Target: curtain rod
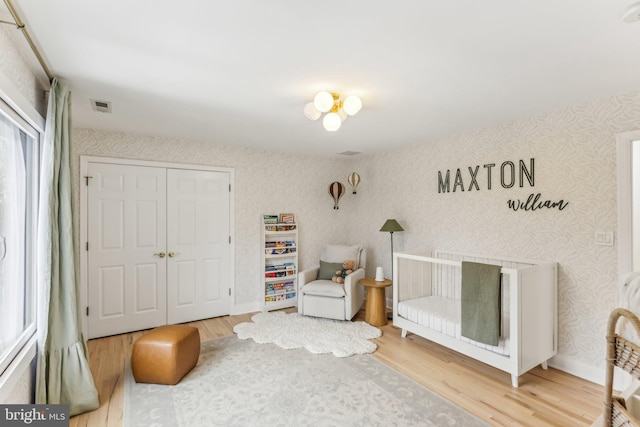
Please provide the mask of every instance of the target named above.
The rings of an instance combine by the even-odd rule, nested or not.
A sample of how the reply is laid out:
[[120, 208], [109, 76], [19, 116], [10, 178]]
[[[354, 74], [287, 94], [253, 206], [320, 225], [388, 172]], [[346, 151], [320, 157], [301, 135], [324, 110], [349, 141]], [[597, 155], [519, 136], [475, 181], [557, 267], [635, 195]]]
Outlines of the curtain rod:
[[[28, 32], [23, 22], [16, 11], [11, 2], [11, 0], [4, 0], [5, 4], [12, 16], [16, 23], [10, 23], [8, 24], [16, 25], [17, 29], [21, 30], [30, 47], [37, 59], [40, 65], [49, 79], [50, 83], [53, 79], [53, 76], [44, 60], [39, 51], [35, 45]], [[1, 20], [0, 22], [4, 23], [9, 23]]]

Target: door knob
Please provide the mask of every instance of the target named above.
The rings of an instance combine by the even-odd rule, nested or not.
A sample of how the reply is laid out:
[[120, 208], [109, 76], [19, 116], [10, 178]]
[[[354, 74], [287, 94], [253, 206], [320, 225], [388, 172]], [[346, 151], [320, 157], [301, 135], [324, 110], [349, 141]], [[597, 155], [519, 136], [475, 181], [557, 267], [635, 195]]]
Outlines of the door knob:
[[174, 257], [176, 254], [173, 252], [169, 252], [168, 255], [170, 257]]
[[158, 256], [159, 258], [163, 258], [165, 257], [165, 253], [164, 252], [160, 252], [158, 253], [154, 253], [154, 256]]

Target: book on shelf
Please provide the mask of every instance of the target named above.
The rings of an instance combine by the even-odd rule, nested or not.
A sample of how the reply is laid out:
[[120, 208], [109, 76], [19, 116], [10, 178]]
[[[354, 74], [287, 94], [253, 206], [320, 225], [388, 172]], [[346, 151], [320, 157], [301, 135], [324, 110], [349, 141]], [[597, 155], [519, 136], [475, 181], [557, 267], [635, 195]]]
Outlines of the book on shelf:
[[265, 278], [275, 278], [282, 277], [291, 276], [294, 274], [294, 270], [288, 270], [286, 271], [266, 272], [265, 274]]
[[[293, 281], [286, 281], [288, 282], [283, 282], [267, 283], [265, 287], [265, 294], [271, 296], [271, 295], [284, 294], [295, 295], [295, 287]], [[290, 296], [286, 298], [292, 298]]]
[[265, 248], [276, 248], [287, 247], [291, 247], [295, 246], [295, 242], [290, 240], [288, 241], [273, 241], [265, 242]]
[[295, 223], [295, 218], [294, 214], [288, 213], [282, 213], [280, 214], [279, 215], [279, 222], [285, 224], [290, 224]]
[[265, 267], [265, 271], [271, 271], [269, 272], [280, 271], [291, 270], [295, 270], [295, 264], [291, 262], [286, 262], [282, 264], [266, 264]]
[[275, 224], [279, 222], [279, 216], [277, 215], [263, 215], [263, 219], [265, 224]]
[[291, 231], [296, 229], [296, 225], [294, 224], [266, 224], [265, 227], [266, 231], [272, 232], [276, 232]]
[[295, 215], [291, 213], [281, 213], [277, 215], [269, 215], [267, 214], [263, 215], [263, 222], [266, 224], [295, 224]]
[[283, 248], [279, 247], [280, 248], [266, 248], [265, 250], [265, 254], [268, 255], [282, 255], [286, 254], [295, 253], [296, 252], [296, 248], [292, 247], [287, 248]]

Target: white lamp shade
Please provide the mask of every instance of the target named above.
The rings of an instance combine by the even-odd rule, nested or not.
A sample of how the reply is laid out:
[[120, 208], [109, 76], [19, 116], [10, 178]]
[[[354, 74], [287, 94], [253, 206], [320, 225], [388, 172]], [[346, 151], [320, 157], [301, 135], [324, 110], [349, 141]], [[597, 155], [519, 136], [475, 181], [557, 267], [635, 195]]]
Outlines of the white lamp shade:
[[346, 98], [343, 103], [343, 109], [347, 114], [352, 116], [359, 112], [362, 107], [362, 102], [359, 97], [353, 95]]
[[330, 113], [326, 114], [323, 120], [323, 127], [328, 131], [337, 131], [341, 126], [341, 120], [338, 114], [336, 113]]
[[333, 97], [330, 92], [325, 91], [321, 91], [315, 96], [314, 101], [314, 105], [317, 110], [324, 113], [329, 111], [333, 107], [334, 103]]
[[321, 115], [321, 112], [316, 109], [313, 102], [310, 102], [305, 105], [304, 109], [304, 113], [307, 118], [313, 121], [317, 120]]

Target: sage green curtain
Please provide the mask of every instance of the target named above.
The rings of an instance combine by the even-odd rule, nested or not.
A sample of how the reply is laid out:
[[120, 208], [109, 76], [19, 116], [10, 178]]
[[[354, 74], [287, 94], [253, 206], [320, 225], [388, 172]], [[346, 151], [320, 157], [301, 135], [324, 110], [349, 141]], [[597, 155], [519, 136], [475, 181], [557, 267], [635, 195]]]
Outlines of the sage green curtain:
[[98, 396], [88, 362], [86, 343], [82, 333], [78, 307], [75, 252], [73, 226], [70, 160], [70, 143], [71, 121], [70, 110], [71, 94], [67, 86], [54, 79], [51, 85], [48, 104], [42, 162], [43, 166], [43, 177], [41, 181], [41, 216], [39, 222], [39, 289], [42, 294], [39, 303], [39, 342], [36, 404], [69, 404], [70, 416], [99, 408]]

